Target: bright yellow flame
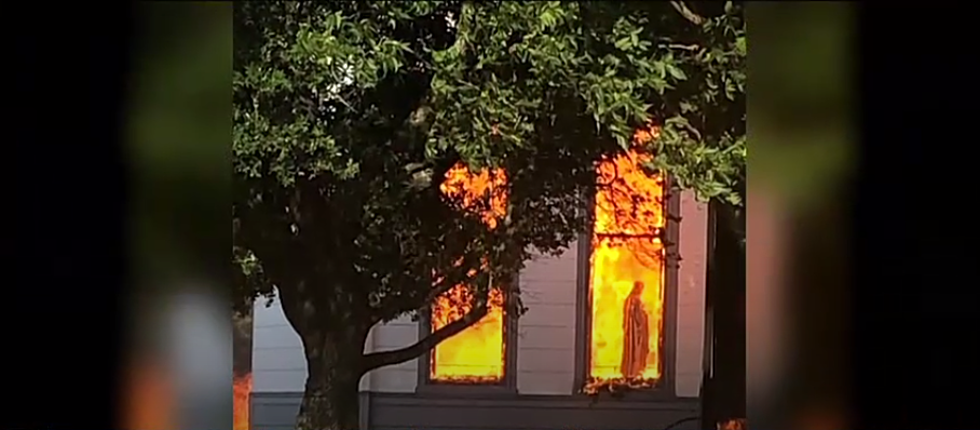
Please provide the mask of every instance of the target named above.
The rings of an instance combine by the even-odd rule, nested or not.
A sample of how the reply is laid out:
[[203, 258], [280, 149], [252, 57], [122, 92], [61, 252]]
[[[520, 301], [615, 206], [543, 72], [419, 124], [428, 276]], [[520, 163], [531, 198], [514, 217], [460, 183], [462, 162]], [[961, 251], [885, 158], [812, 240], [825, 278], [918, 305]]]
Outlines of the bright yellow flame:
[[[661, 177], [650, 177], [639, 166], [650, 158], [635, 149], [625, 154], [601, 161], [598, 168], [599, 188], [596, 197], [590, 288], [592, 309], [590, 380], [586, 388], [587, 393], [597, 385], [614, 384], [634, 386], [652, 386], [662, 375], [661, 341], [663, 332], [664, 276], [664, 248], [659, 236], [665, 225], [664, 206], [664, 183]], [[625, 368], [624, 350], [627, 342], [624, 316], [627, 299], [637, 282], [643, 283], [642, 292], [637, 295], [645, 316], [644, 330], [635, 331], [647, 337], [644, 342], [634, 339], [633, 345], [643, 344], [646, 354], [645, 360], [635, 360], [643, 370], [631, 374]], [[651, 131], [637, 132], [636, 140], [642, 143], [652, 137]]]
[[[495, 382], [502, 380], [504, 370], [503, 313], [503, 294], [498, 290], [492, 290], [487, 315], [470, 327], [437, 345], [432, 356], [430, 376], [433, 380], [447, 382], [480, 383]], [[451, 197], [460, 198], [463, 208], [481, 213], [485, 223], [491, 228], [496, 228], [499, 219], [506, 214], [506, 175], [500, 169], [486, 170], [474, 175], [463, 165], [458, 165], [449, 171], [441, 187], [442, 192]], [[463, 285], [455, 287], [437, 300], [432, 309], [432, 329], [436, 330], [462, 317], [470, 310], [468, 289]]]
[[[504, 373], [504, 354], [502, 296], [499, 290], [491, 290], [489, 313], [478, 322], [456, 335], [443, 341], [435, 348], [431, 368], [431, 379], [449, 382], [483, 383], [500, 381]], [[436, 330], [460, 318], [469, 311], [466, 287], [456, 287], [436, 302], [432, 314], [432, 329]]]

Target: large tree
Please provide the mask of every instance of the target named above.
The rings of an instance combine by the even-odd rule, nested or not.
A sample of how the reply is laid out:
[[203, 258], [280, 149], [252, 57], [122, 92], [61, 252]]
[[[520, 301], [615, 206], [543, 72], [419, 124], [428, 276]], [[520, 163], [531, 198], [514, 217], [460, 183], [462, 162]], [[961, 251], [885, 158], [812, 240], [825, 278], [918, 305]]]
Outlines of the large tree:
[[[521, 312], [519, 292], [512, 278], [532, 252], [558, 253], [586, 228], [590, 214], [582, 209], [595, 185], [595, 161], [630, 147], [634, 130], [654, 124], [660, 132], [642, 148], [656, 155], [648, 168], [670, 175], [679, 186], [696, 190], [702, 198], [740, 202], [735, 188], [744, 167], [744, 32], [739, 4], [687, 5], [681, 2], [541, 2], [380, 1], [374, 2], [243, 2], [235, 4], [234, 131], [234, 267], [239, 277], [236, 306], [246, 306], [253, 297], [275, 295], [304, 346], [309, 372], [297, 426], [302, 429], [349, 429], [357, 427], [357, 386], [362, 375], [375, 368], [411, 360], [486, 315], [489, 290], [505, 289], [506, 312]], [[363, 353], [364, 343], [371, 326], [429, 309], [434, 299], [456, 285], [467, 285], [472, 293], [467, 314], [414, 344], [398, 350]], [[490, 168], [506, 174], [506, 206], [494, 223], [484, 222], [485, 209], [439, 190], [448, 171], [459, 165], [474, 173]]]

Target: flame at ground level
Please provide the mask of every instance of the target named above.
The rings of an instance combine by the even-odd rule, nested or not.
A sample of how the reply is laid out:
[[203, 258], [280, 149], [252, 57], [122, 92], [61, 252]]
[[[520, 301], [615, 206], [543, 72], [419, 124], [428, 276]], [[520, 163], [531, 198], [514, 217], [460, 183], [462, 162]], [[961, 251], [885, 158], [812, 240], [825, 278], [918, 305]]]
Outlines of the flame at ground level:
[[659, 236], [665, 225], [664, 206], [664, 185], [662, 177], [649, 177], [639, 166], [647, 158], [636, 151], [601, 161], [599, 167], [599, 188], [596, 196], [594, 234], [591, 258], [591, 365], [586, 392], [594, 392], [601, 386], [652, 386], [661, 377], [664, 288], [664, 248]]
[[233, 430], [248, 430], [250, 427], [250, 419], [249, 415], [250, 409], [250, 396], [252, 389], [252, 373], [240, 376], [233, 377]]
[[747, 426], [746, 425], [746, 420], [743, 418], [739, 418], [737, 419], [730, 419], [720, 422], [716, 424], [716, 430], [745, 430]]

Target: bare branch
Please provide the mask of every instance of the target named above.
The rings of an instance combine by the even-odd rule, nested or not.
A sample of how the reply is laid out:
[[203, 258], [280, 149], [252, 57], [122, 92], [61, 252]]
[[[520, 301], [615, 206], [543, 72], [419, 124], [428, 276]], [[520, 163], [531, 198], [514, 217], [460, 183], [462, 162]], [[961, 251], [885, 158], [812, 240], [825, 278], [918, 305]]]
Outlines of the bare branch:
[[688, 45], [678, 44], [669, 44], [665, 46], [670, 49], [674, 49], [690, 51], [696, 51], [702, 48], [699, 45], [695, 44]]
[[461, 318], [446, 325], [410, 346], [404, 348], [367, 354], [364, 358], [362, 374], [374, 369], [390, 365], [398, 364], [415, 358], [430, 350], [444, 340], [457, 334], [476, 323], [488, 313], [488, 307], [487, 300], [480, 300], [480, 303]]
[[682, 15], [686, 19], [696, 25], [701, 25], [705, 20], [704, 18], [690, 10], [687, 6], [683, 1], [670, 1], [670, 2], [674, 9]]
[[[454, 287], [460, 285], [470, 285], [480, 274], [479, 267], [482, 257], [468, 248], [458, 251], [464, 256], [453, 263], [452, 268], [440, 273], [435, 274], [434, 279], [427, 279], [420, 281], [426, 283], [425, 285], [413, 284], [406, 290], [415, 291], [425, 291], [425, 295], [412, 300], [392, 302], [389, 306], [374, 308], [371, 313], [371, 321], [372, 325], [392, 317], [406, 313], [428, 308], [436, 298], [447, 292]], [[401, 282], [420, 282], [413, 279], [406, 279]], [[438, 263], [434, 266], [445, 267], [447, 263]]]
[[468, 285], [478, 276], [475, 274], [471, 276], [467, 274], [461, 278], [459, 277], [454, 277], [452, 281], [445, 277], [441, 278], [440, 280], [433, 284], [432, 290], [425, 296], [423, 305], [427, 306], [432, 303], [440, 296], [446, 293], [453, 288], [460, 285]]

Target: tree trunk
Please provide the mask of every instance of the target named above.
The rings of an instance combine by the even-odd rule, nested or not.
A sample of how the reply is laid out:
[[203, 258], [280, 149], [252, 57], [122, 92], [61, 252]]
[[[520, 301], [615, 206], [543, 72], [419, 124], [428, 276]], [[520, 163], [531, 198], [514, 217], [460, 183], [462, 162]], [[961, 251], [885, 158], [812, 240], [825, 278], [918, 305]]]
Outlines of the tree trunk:
[[362, 373], [361, 366], [363, 343], [355, 339], [334, 338], [305, 340], [304, 345], [306, 352], [308, 375], [303, 399], [297, 419], [297, 430], [355, 430], [359, 428], [359, 405], [358, 386]]

